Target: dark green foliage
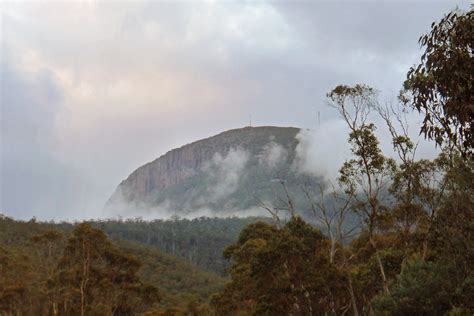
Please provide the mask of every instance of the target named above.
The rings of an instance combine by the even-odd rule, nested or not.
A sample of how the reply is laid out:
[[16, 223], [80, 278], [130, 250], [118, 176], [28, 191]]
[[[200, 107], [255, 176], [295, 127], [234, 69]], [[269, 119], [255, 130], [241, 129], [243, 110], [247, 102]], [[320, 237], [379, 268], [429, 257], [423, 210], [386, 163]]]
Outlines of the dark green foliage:
[[226, 280], [212, 273], [200, 270], [199, 268], [170, 255], [162, 253], [158, 250], [151, 247], [127, 241], [118, 241], [114, 242], [123, 250], [139, 258], [143, 263], [139, 273], [142, 279], [152, 284], [156, 284], [161, 289], [162, 295], [162, 304], [168, 306], [173, 306], [180, 305], [191, 300], [197, 300], [205, 303], [211, 295], [221, 290], [224, 285]]
[[448, 312], [455, 301], [455, 286], [452, 281], [451, 277], [452, 271], [449, 271], [448, 267], [440, 263], [427, 262], [418, 257], [407, 263], [403, 268], [395, 286], [391, 290], [391, 295], [382, 295], [375, 298], [373, 302], [374, 307], [377, 311], [387, 313], [390, 315], [443, 315]]
[[225, 248], [236, 241], [241, 230], [246, 226], [259, 220], [268, 220], [264, 218], [239, 218], [235, 217], [227, 218], [212, 218], [202, 217], [191, 220], [183, 219], [165, 220], [143, 221], [138, 219], [134, 220], [119, 221], [113, 220], [94, 222], [90, 223], [106, 232], [113, 239], [129, 240], [153, 247], [169, 254], [178, 256], [186, 260], [190, 263], [196, 265], [209, 271], [223, 275], [227, 264], [222, 255]]
[[[339, 272], [330, 265], [328, 255], [328, 241], [320, 232], [297, 217], [292, 219], [281, 229], [269, 224], [261, 223], [252, 224], [242, 231], [237, 243], [226, 249], [225, 254], [227, 258], [232, 259], [233, 264], [229, 271], [232, 276], [232, 282], [225, 289], [223, 293], [212, 300], [218, 314], [231, 315], [246, 311], [256, 315], [307, 315], [311, 313], [318, 316], [321, 310], [327, 310], [339, 291], [344, 291], [342, 284], [343, 278]], [[333, 308], [342, 307], [337, 304]]]

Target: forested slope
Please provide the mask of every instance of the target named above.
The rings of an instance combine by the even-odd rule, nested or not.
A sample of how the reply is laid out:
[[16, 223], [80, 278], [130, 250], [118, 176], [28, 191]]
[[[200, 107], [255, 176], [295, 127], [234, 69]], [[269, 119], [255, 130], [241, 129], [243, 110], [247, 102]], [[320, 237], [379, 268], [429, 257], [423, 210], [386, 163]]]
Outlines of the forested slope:
[[[65, 272], [72, 273], [73, 262], [69, 263], [70, 271], [65, 268], [65, 259], [71, 261], [75, 254], [79, 254], [72, 246], [71, 241], [77, 230], [82, 228], [82, 224], [58, 223], [44, 223], [31, 220], [27, 222], [14, 220], [7, 217], [0, 217], [0, 298], [0, 311], [17, 310], [29, 313], [40, 310], [46, 311], [52, 308], [60, 308], [59, 303], [54, 303], [67, 282], [62, 276]], [[130, 241], [126, 241], [115, 238], [109, 246], [99, 231], [95, 231], [91, 228], [90, 232], [97, 238], [94, 243], [101, 246], [97, 265], [97, 269], [105, 269], [101, 280], [107, 280], [110, 269], [117, 264], [127, 262], [118, 275], [126, 273], [135, 281], [134, 285], [144, 289], [150, 287], [156, 289], [157, 295], [149, 307], [156, 312], [164, 311], [168, 308], [185, 309], [188, 302], [194, 302], [198, 305], [207, 302], [212, 294], [221, 290], [226, 280], [213, 273], [204, 271], [186, 261], [160, 251], [153, 247]], [[109, 290], [114, 287], [111, 284]]]
[[190, 220], [186, 219], [160, 220], [147, 221], [139, 220], [110, 220], [91, 222], [93, 226], [102, 229], [111, 239], [127, 240], [153, 247], [159, 251], [183, 258], [188, 262], [209, 271], [224, 275], [224, 271], [228, 263], [222, 256], [224, 249], [236, 241], [243, 228], [252, 223], [259, 221], [270, 221], [269, 218], [254, 217], [242, 218], [235, 217], [227, 218], [214, 218], [203, 217]]

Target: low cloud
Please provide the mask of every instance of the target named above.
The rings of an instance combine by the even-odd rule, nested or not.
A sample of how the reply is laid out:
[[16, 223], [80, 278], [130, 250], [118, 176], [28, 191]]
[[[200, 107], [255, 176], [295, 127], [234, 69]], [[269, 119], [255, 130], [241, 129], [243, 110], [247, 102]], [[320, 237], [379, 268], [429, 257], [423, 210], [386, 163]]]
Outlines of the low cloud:
[[233, 193], [238, 187], [241, 174], [245, 166], [249, 159], [250, 155], [248, 152], [240, 148], [231, 148], [225, 157], [218, 153], [214, 154], [212, 160], [204, 165], [203, 171], [208, 174], [208, 180], [211, 185], [208, 189], [209, 195], [208, 199], [215, 200], [223, 199]]
[[241, 209], [218, 210], [218, 211], [206, 208], [202, 208], [185, 213], [173, 211], [172, 209], [168, 208], [166, 203], [155, 207], [139, 208], [135, 208], [131, 211], [124, 214], [123, 218], [135, 218], [139, 217], [145, 220], [166, 219], [171, 219], [175, 217], [191, 219], [202, 217], [215, 217], [219, 218], [236, 217], [240, 217], [242, 218], [251, 216], [268, 217], [269, 213], [263, 209], [258, 207], [241, 210]]
[[338, 175], [339, 169], [345, 160], [349, 157], [350, 153], [349, 146], [347, 142], [348, 138], [348, 130], [342, 120], [333, 120], [322, 123], [319, 128], [313, 130], [303, 129], [297, 135], [298, 144], [296, 148], [296, 155], [293, 167], [297, 172], [318, 176], [324, 176], [326, 180], [335, 181]]
[[143, 202], [133, 202], [125, 201], [121, 195], [117, 194], [116, 198], [111, 206], [111, 210], [106, 210], [105, 217], [134, 218], [141, 218], [145, 220], [164, 219], [171, 219], [177, 216], [181, 218], [191, 219], [201, 217], [220, 217], [218, 218], [235, 217], [262, 216], [269, 216], [268, 212], [259, 207], [255, 207], [246, 209], [223, 209], [215, 210], [204, 207], [200, 207], [196, 209], [186, 211], [178, 210], [171, 205], [174, 204], [167, 200], [158, 205], [152, 206], [148, 205]]
[[271, 142], [264, 146], [262, 153], [259, 158], [259, 164], [270, 169], [272, 169], [276, 167], [278, 163], [279, 163], [287, 159], [288, 151], [281, 145], [277, 143], [272, 140]]

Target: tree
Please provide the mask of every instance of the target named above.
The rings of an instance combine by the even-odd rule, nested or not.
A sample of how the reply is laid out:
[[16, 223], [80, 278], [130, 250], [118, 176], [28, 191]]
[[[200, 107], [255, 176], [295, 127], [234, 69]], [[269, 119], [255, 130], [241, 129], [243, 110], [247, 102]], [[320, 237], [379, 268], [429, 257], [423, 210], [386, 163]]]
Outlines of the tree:
[[458, 148], [465, 155], [473, 155], [474, 146], [474, 13], [472, 9], [468, 12], [464, 13], [457, 11], [451, 12], [438, 22], [431, 25], [431, 32], [420, 37], [419, 42], [425, 49], [420, 64], [411, 68], [407, 75], [407, 79], [404, 84], [404, 91], [411, 93], [411, 98], [402, 97], [405, 101], [424, 114], [424, 120], [420, 131], [430, 139], [435, 140], [438, 145], [448, 144]]
[[424, 258], [428, 250], [428, 236], [437, 214], [437, 210], [443, 196], [445, 184], [442, 180], [443, 169], [440, 164], [441, 158], [433, 161], [425, 159], [417, 159], [417, 153], [418, 143], [413, 142], [408, 133], [409, 128], [406, 115], [406, 108], [390, 103], [384, 106], [377, 105], [375, 109], [386, 124], [391, 135], [393, 148], [398, 156], [400, 163], [396, 165], [392, 177], [389, 191], [393, 199], [390, 212], [385, 217], [384, 227], [389, 231], [395, 232], [398, 236], [399, 247], [404, 249], [405, 257], [417, 250], [421, 239], [422, 255]]
[[257, 315], [322, 315], [326, 312], [342, 313], [350, 308], [350, 304], [346, 294], [345, 283], [342, 276], [329, 261], [328, 253], [329, 243], [325, 236], [298, 217], [294, 217], [281, 228], [260, 222], [249, 226], [243, 230], [237, 242], [226, 250], [225, 257], [233, 260], [233, 264], [229, 271], [232, 277], [232, 282], [228, 284], [223, 292], [213, 299], [213, 304], [218, 315], [232, 315], [242, 311]]
[[347, 193], [354, 196], [353, 209], [367, 229], [369, 242], [373, 248], [378, 263], [384, 291], [389, 293], [388, 281], [376, 241], [376, 232], [378, 221], [385, 209], [381, 201], [381, 197], [387, 189], [390, 177], [396, 167], [393, 160], [385, 157], [380, 149], [378, 140], [374, 133], [376, 128], [374, 124], [367, 122], [370, 111], [377, 106], [377, 102], [375, 90], [365, 85], [358, 85], [352, 87], [343, 85], [337, 86], [327, 95], [331, 105], [338, 110], [350, 130], [349, 139], [353, 158], [345, 162], [340, 170], [339, 182], [345, 187]]
[[[352, 228], [348, 227], [347, 216], [350, 210], [350, 206], [353, 196], [353, 192], [341, 192], [344, 190], [338, 190], [332, 185], [330, 185], [331, 189], [330, 194], [332, 200], [327, 201], [325, 194], [329, 189], [319, 185], [319, 197], [313, 198], [312, 194], [306, 187], [303, 189], [307, 198], [310, 203], [311, 212], [315, 219], [325, 230], [326, 235], [330, 241], [329, 256], [330, 264], [336, 266], [339, 270], [344, 272], [347, 280], [347, 287], [351, 300], [353, 315], [358, 316], [359, 314], [356, 297], [354, 290], [352, 276], [350, 270], [350, 265], [348, 252], [345, 246], [347, 242], [352, 238], [357, 226]], [[339, 251], [340, 260], [336, 260], [336, 255]]]
[[404, 266], [396, 284], [392, 289], [390, 295], [385, 294], [377, 296], [372, 303], [378, 313], [386, 313], [390, 315], [445, 315], [451, 308], [455, 294], [455, 287], [450, 279], [452, 272], [444, 265], [427, 262], [419, 257], [415, 257]]
[[32, 253], [33, 257], [31, 260], [35, 263], [36, 277], [32, 281], [36, 288], [37, 294], [40, 298], [40, 301], [37, 306], [38, 310], [42, 310], [41, 307], [43, 304], [46, 311], [50, 311], [54, 315], [58, 315], [57, 303], [58, 293], [57, 288], [54, 287], [54, 281], [56, 274], [57, 262], [59, 257], [58, 250], [62, 247], [64, 247], [63, 241], [64, 237], [60, 231], [53, 229], [48, 229], [32, 236], [30, 239], [30, 243], [34, 250]]
[[22, 306], [28, 297], [28, 285], [27, 278], [31, 276], [31, 272], [25, 259], [22, 255], [11, 251], [9, 251], [0, 246], [0, 314], [11, 315], [18, 313], [18, 311], [24, 311], [24, 306]]
[[92, 314], [129, 315], [145, 310], [159, 300], [158, 290], [154, 287], [141, 282], [137, 274], [140, 264], [137, 259], [121, 251], [112, 245], [102, 231], [92, 228], [89, 224], [83, 223], [77, 226], [69, 240], [59, 265], [58, 285], [61, 293], [61, 310], [66, 314], [71, 313], [83, 315]]

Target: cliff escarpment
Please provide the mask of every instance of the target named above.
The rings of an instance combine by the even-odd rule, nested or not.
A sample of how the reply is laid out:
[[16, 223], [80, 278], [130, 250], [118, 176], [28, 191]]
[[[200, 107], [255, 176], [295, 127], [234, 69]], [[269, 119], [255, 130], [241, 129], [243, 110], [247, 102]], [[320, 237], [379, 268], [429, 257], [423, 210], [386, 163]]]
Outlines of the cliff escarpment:
[[128, 178], [122, 181], [105, 206], [109, 214], [126, 216], [134, 214], [145, 215], [149, 213], [170, 213], [184, 216], [202, 209], [216, 213], [235, 212], [258, 208], [259, 202], [277, 199], [282, 181], [288, 188], [294, 191], [303, 184], [313, 183], [318, 180], [295, 172], [295, 150], [298, 144], [297, 135], [301, 129], [290, 127], [282, 127], [264, 126], [262, 127], [248, 127], [226, 131], [215, 136], [194, 142], [168, 152], [155, 160], [140, 167], [130, 174]]

